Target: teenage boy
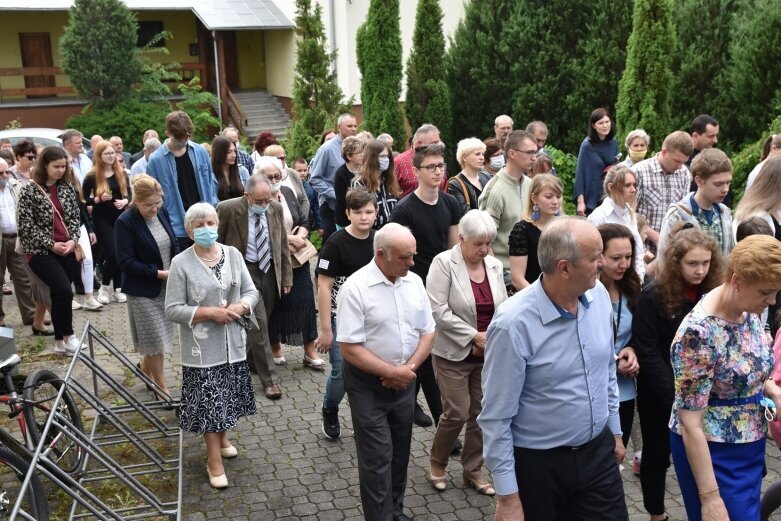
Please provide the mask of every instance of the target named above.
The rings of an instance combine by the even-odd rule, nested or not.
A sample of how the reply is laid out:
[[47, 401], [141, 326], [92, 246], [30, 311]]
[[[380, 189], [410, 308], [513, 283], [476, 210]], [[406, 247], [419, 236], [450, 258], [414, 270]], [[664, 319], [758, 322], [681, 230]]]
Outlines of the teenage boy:
[[[414, 257], [414, 265], [410, 269], [425, 282], [431, 263], [436, 255], [450, 248], [458, 242], [457, 226], [462, 215], [462, 207], [452, 195], [440, 191], [440, 184], [446, 173], [446, 166], [444, 161], [445, 147], [440, 143], [429, 145], [422, 145], [415, 149], [413, 157], [413, 171], [418, 181], [417, 188], [397, 204], [391, 215], [391, 222], [395, 222], [409, 228], [416, 240], [416, 253]], [[442, 412], [441, 396], [436, 381], [430, 356], [419, 367], [416, 393], [422, 387], [435, 424]], [[420, 426], [430, 426], [432, 421], [416, 402], [415, 423]]]
[[337, 312], [336, 302], [339, 290], [348, 277], [371, 261], [374, 254], [373, 246], [374, 234], [373, 226], [377, 216], [377, 203], [375, 195], [370, 193], [363, 186], [349, 190], [345, 200], [347, 218], [351, 224], [330, 236], [322, 247], [316, 269], [317, 281], [317, 297], [321, 330], [314, 344], [319, 353], [328, 353], [331, 367], [331, 372], [326, 382], [322, 410], [322, 432], [329, 439], [339, 438], [341, 433], [338, 413], [340, 404], [345, 394], [342, 372], [342, 356], [336, 338], [335, 323]]
[[729, 192], [732, 175], [732, 165], [726, 154], [719, 149], [707, 148], [699, 153], [692, 162], [691, 171], [697, 190], [670, 206], [662, 221], [659, 245], [657, 253], [657, 262], [663, 258], [663, 250], [671, 232], [681, 223], [691, 223], [714, 237], [720, 246], [722, 258], [726, 259], [735, 244], [733, 239], [731, 215], [729, 207], [722, 203]]

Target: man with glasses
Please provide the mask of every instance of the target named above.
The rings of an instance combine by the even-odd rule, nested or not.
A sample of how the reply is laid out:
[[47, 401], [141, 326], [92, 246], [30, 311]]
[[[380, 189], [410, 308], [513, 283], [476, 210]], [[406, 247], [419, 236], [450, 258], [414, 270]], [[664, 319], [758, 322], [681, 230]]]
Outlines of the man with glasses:
[[[11, 176], [7, 162], [0, 158], [0, 274], [4, 274], [7, 267], [13, 281], [18, 306], [23, 324], [33, 326], [35, 313], [35, 303], [33, 302], [31, 284], [24, 258], [15, 251], [17, 236], [17, 224], [16, 219], [18, 195], [22, 184]], [[0, 293], [0, 326], [7, 327], [4, 320], [5, 314], [2, 305], [2, 293]]]
[[492, 246], [494, 256], [503, 262], [506, 277], [506, 281], [509, 286], [509, 235], [514, 225], [522, 219], [529, 195], [531, 180], [527, 175], [535, 161], [537, 154], [537, 145], [534, 136], [529, 132], [518, 130], [510, 133], [506, 139], [504, 151], [507, 157], [506, 164], [488, 183], [484, 188], [478, 202], [480, 210], [487, 211], [497, 224], [497, 234]]
[[[442, 180], [445, 176], [446, 166], [444, 161], [445, 147], [440, 143], [418, 146], [413, 155], [413, 172], [419, 183], [415, 191], [400, 201], [393, 210], [389, 221], [398, 223], [409, 228], [416, 240], [417, 250], [411, 270], [419, 276], [425, 283], [431, 263], [436, 255], [455, 245], [458, 241], [458, 224], [462, 216], [461, 206], [453, 196], [440, 190]], [[418, 370], [417, 391], [422, 387], [435, 424], [442, 413], [442, 404], [439, 389], [436, 383], [430, 356], [428, 356]], [[431, 421], [416, 402], [415, 423], [421, 426], [431, 425]]]
[[217, 181], [212, 171], [210, 159], [207, 152], [199, 145], [189, 139], [195, 128], [189, 116], [184, 111], [173, 111], [166, 116], [166, 134], [168, 138], [163, 145], [149, 157], [147, 173], [159, 182], [165, 194], [164, 203], [181, 251], [183, 251], [194, 243], [184, 230], [184, 215], [188, 208], [198, 202], [207, 202], [213, 205], [217, 205]]
[[[440, 132], [436, 126], [429, 124], [423, 124], [416, 131], [412, 138], [412, 146], [406, 151], [394, 158], [394, 171], [398, 180], [402, 193], [401, 198], [402, 198], [413, 192], [418, 186], [418, 179], [414, 173], [413, 162], [413, 157], [417, 148], [426, 145], [432, 145], [441, 143]], [[442, 185], [438, 188], [446, 193], [447, 179], [447, 172], [443, 172], [441, 178]]]
[[[219, 218], [218, 239], [220, 243], [235, 247], [243, 254], [245, 262], [254, 284], [261, 296], [254, 310], [254, 315], [258, 323], [258, 328], [250, 328], [247, 332], [247, 361], [251, 369], [258, 374], [266, 397], [273, 400], [280, 398], [282, 394], [280, 389], [268, 335], [268, 323], [276, 301], [282, 293], [287, 293], [292, 285], [292, 269], [289, 253], [287, 236], [283, 220], [283, 209], [279, 202], [272, 200], [272, 189], [266, 173], [262, 171], [248, 178], [245, 195], [220, 202], [216, 208]], [[272, 175], [278, 173], [275, 168]]]
[[507, 115], [503, 114], [495, 117], [495, 123], [494, 127], [495, 137], [503, 146], [505, 141], [509, 134], [513, 131], [513, 127], [514, 123], [511, 117]]

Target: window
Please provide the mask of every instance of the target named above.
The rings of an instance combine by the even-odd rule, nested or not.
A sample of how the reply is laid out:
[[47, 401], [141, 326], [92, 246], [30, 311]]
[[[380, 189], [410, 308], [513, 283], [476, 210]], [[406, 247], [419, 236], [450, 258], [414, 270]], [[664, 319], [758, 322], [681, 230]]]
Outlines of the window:
[[[163, 21], [140, 21], [138, 24], [137, 47], [142, 47], [146, 46], [155, 39], [155, 37], [163, 31]], [[160, 38], [152, 44], [152, 47], [165, 47], [166, 43], [165, 38]]]

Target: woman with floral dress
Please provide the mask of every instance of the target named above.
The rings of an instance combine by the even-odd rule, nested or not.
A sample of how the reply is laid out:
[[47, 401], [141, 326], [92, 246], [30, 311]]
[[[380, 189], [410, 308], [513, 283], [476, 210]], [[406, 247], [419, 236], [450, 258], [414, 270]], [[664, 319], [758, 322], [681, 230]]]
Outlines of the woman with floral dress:
[[674, 463], [689, 520], [758, 520], [765, 451], [766, 422], [771, 410], [762, 405], [763, 397], [772, 399], [776, 407], [781, 406], [781, 390], [770, 377], [774, 362], [773, 351], [759, 316], [767, 306], [775, 302], [776, 293], [781, 289], [781, 242], [769, 236], [757, 235], [743, 239], [730, 254], [723, 283], [703, 297], [682, 322], [671, 347], [671, 358], [675, 380], [675, 397], [670, 423], [670, 437]]

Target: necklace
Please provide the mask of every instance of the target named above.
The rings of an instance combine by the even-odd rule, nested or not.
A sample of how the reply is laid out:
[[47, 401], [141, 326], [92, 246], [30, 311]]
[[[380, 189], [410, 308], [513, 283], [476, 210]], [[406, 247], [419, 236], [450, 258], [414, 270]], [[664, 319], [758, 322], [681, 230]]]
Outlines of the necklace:
[[197, 254], [197, 251], [196, 254], [200, 260], [201, 259], [203, 262], [210, 263], [208, 262], [213, 262], [219, 258], [221, 254], [221, 253], [219, 250], [218, 253], [213, 257], [209, 259], [203, 257]]

